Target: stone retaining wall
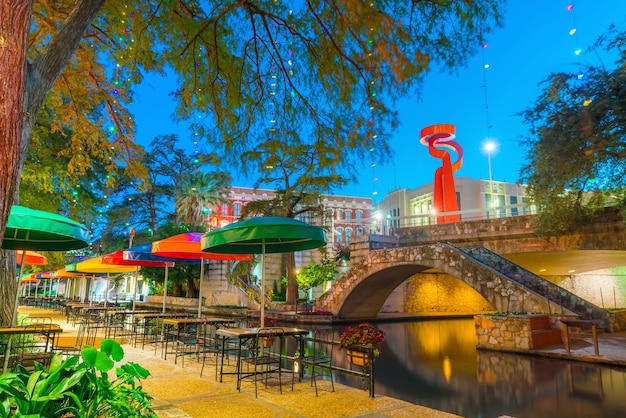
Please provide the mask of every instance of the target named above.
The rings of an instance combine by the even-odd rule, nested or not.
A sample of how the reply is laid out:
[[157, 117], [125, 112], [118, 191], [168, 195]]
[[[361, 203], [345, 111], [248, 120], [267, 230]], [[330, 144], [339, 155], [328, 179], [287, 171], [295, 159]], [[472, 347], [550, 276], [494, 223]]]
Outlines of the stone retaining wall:
[[[474, 318], [477, 340], [477, 348], [484, 349], [508, 351], [518, 352], [530, 350], [538, 347], [533, 347], [533, 328], [531, 324], [531, 319], [540, 315], [476, 315]], [[560, 319], [565, 317], [574, 318], [575, 316], [560, 315], [562, 316], [545, 315], [549, 318], [551, 328], [557, 329], [561, 329]]]

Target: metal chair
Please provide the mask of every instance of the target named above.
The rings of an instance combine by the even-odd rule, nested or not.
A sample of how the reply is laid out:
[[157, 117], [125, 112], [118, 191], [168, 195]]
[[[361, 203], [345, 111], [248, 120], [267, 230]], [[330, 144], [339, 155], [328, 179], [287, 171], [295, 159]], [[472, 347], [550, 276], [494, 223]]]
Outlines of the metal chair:
[[54, 351], [65, 355], [79, 355], [84, 346], [94, 346], [95, 344], [97, 329], [96, 327], [91, 327], [90, 321], [83, 319], [80, 323], [77, 335], [74, 344], [65, 346], [61, 345], [58, 345], [53, 348]]
[[[267, 388], [270, 377], [277, 377], [278, 384], [280, 393], [282, 393], [282, 381], [283, 367], [282, 369], [284, 332], [282, 328], [278, 327], [259, 328], [247, 349], [247, 355], [240, 360], [248, 365], [248, 370], [242, 373], [239, 379], [240, 381], [250, 377], [253, 379], [255, 386], [255, 397], [258, 397], [258, 380], [263, 379]], [[293, 378], [292, 380], [292, 391], [293, 389]], [[241, 369], [242, 364], [238, 365]]]
[[334, 383], [332, 367], [333, 353], [335, 345], [334, 338], [334, 332], [332, 328], [321, 328], [314, 331], [313, 335], [312, 350], [310, 354], [304, 358], [304, 363], [311, 367], [311, 373], [312, 383], [315, 387], [316, 396], [318, 396], [317, 376], [319, 375], [323, 377], [325, 371], [327, 371], [329, 375], [332, 390], [330, 391], [334, 392]]

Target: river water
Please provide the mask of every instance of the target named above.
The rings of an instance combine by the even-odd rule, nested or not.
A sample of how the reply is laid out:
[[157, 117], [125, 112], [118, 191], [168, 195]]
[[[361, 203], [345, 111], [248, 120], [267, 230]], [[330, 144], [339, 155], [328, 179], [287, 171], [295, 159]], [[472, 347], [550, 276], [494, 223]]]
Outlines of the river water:
[[[539, 357], [476, 350], [476, 339], [473, 319], [444, 319], [390, 323], [379, 323], [378, 327], [386, 332], [387, 336], [375, 365], [375, 393], [467, 417], [485, 418], [507, 416], [521, 418], [562, 417], [573, 418], [626, 417], [626, 369], [580, 362], [556, 360]], [[367, 388], [366, 383], [357, 378], [336, 373], [334, 380], [355, 387]]]

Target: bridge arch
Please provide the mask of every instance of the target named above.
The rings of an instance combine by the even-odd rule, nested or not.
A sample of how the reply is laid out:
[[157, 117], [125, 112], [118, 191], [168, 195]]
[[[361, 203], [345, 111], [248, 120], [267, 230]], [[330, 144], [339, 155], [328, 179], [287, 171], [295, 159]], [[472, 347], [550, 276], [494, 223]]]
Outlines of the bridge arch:
[[454, 246], [443, 243], [434, 243], [407, 247], [400, 247], [370, 251], [368, 256], [355, 265], [341, 278], [335, 282], [332, 289], [322, 295], [316, 304], [319, 309], [330, 311], [339, 317], [345, 319], [358, 319], [375, 318], [391, 293], [402, 283], [414, 275], [429, 269], [436, 269], [463, 281], [479, 293], [499, 311], [520, 311], [549, 312], [550, 308], [548, 300], [474, 259]]

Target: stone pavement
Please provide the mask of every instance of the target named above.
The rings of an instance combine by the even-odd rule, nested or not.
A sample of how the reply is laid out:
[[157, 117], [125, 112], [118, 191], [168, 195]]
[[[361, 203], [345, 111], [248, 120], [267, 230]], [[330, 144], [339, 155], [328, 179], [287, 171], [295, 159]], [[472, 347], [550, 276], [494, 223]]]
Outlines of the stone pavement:
[[[124, 361], [134, 361], [151, 371], [151, 376], [143, 382], [144, 390], [154, 397], [153, 406], [158, 416], [163, 418], [198, 417], [406, 417], [457, 417], [450, 414], [380, 395], [371, 400], [366, 389], [355, 389], [335, 383], [335, 391], [331, 393], [329, 381], [318, 381], [319, 397], [315, 397], [315, 391], [309, 379], [296, 383], [292, 392], [290, 386], [291, 378], [280, 395], [278, 387], [258, 384], [259, 398], [254, 397], [254, 386], [252, 382], [244, 382], [241, 391], [237, 391], [234, 378], [225, 378], [223, 384], [215, 381], [215, 368], [207, 363], [202, 377], [200, 377], [200, 364], [189, 357], [185, 359], [185, 367], [174, 363], [173, 358], [163, 359], [151, 349], [143, 350], [124, 343], [125, 356]], [[626, 367], [626, 332], [614, 333], [602, 333], [598, 334], [599, 356], [595, 356], [591, 338], [573, 339], [570, 353], [566, 352], [563, 344], [532, 350], [525, 353], [540, 356], [617, 365]], [[77, 330], [65, 322], [64, 316], [40, 308], [20, 307], [20, 312], [43, 316], [53, 316], [53, 321], [60, 324], [69, 338]]]
[[[254, 398], [254, 382], [244, 381], [241, 391], [237, 391], [234, 377], [225, 376], [223, 384], [215, 380], [215, 367], [207, 363], [202, 377], [200, 377], [201, 365], [190, 356], [185, 358], [184, 369], [179, 358], [178, 364], [174, 364], [173, 356], [168, 356], [168, 360], [163, 360], [159, 353], [155, 356], [153, 348], [143, 350], [126, 343], [123, 346], [125, 354], [123, 362], [130, 361], [136, 362], [150, 371], [151, 375], [142, 382], [144, 390], [155, 398], [152, 403], [155, 412], [160, 418], [259, 417], [303, 418], [354, 417], [419, 417], [448, 418], [457, 416], [385, 396], [378, 395], [373, 399], [369, 398], [367, 390], [353, 388], [335, 383], [335, 391], [331, 392], [330, 381], [318, 380], [319, 397], [315, 395], [315, 390], [309, 378], [295, 384], [291, 392], [291, 374], [288, 383], [283, 383], [283, 391], [281, 395], [277, 386], [264, 386], [260, 381], [258, 387], [258, 398]], [[77, 329], [65, 321], [65, 316], [50, 310], [30, 307], [20, 307], [18, 311], [34, 316], [49, 316], [64, 329], [64, 338], [75, 338]]]

